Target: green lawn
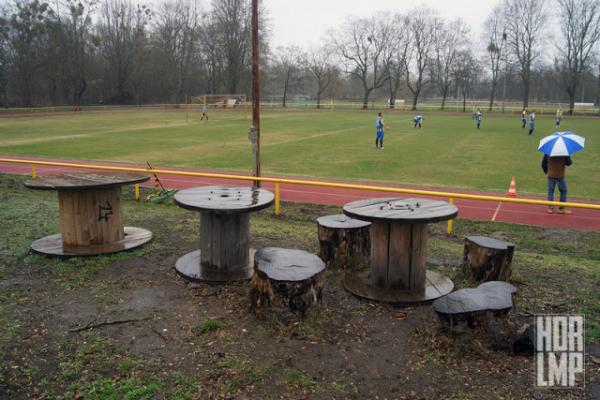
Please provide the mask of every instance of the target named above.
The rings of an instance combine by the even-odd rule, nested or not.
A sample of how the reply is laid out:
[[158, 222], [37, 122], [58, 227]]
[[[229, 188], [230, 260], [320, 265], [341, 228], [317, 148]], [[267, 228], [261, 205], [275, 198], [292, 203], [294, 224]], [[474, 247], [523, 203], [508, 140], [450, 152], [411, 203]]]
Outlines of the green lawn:
[[[375, 149], [375, 112], [263, 112], [261, 121], [262, 135], [261, 157], [263, 172], [337, 179], [359, 179], [395, 183], [501, 191], [506, 190], [512, 176], [516, 176], [519, 193], [545, 193], [545, 180], [540, 167], [541, 154], [536, 150], [540, 138], [555, 131], [553, 117], [538, 117], [535, 135], [530, 137], [521, 129], [519, 116], [484, 115], [482, 129], [477, 131], [470, 115], [427, 114], [423, 130], [412, 129], [412, 114], [383, 111], [387, 126], [384, 151]], [[251, 171], [252, 155], [247, 136], [250, 120], [244, 118], [242, 113], [212, 112], [208, 123], [199, 122], [199, 113], [170, 111], [111, 111], [62, 115], [0, 118], [0, 154], [57, 157], [70, 159], [103, 160], [142, 163], [148, 161], [155, 165], [246, 171]], [[600, 200], [600, 174], [596, 172], [600, 157], [600, 119], [580, 118], [564, 118], [562, 129], [574, 131], [587, 138], [586, 149], [574, 156], [574, 164], [569, 170], [570, 197]]]

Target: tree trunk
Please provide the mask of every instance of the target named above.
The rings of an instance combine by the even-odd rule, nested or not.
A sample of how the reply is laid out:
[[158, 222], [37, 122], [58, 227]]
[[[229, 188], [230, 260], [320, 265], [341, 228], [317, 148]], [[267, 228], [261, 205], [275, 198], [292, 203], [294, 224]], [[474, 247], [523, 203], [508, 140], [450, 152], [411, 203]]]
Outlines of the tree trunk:
[[447, 97], [447, 90], [446, 93], [443, 94], [442, 97], [441, 110], [444, 110], [445, 109], [445, 105]]
[[523, 79], [524, 90], [523, 99], [523, 108], [528, 108], [529, 99], [530, 89], [530, 83], [529, 79]]
[[463, 112], [466, 112], [466, 92], [461, 93], [463, 94]]
[[463, 259], [463, 269], [465, 274], [470, 282], [507, 281], [511, 275], [511, 266], [514, 249], [514, 244], [482, 236], [473, 236], [465, 238], [465, 243]]
[[496, 86], [498, 86], [494, 83], [492, 83], [492, 85], [490, 93], [490, 100], [488, 110], [489, 111], [491, 112], [493, 108], [495, 96]]
[[355, 220], [344, 215], [329, 215], [317, 219], [320, 248], [319, 256], [325, 262], [328, 267], [341, 268], [347, 268], [351, 270], [356, 270], [368, 267], [370, 258], [371, 241], [370, 236], [370, 223], [368, 222]]
[[317, 94], [317, 103], [316, 108], [319, 109], [321, 108], [321, 96], [320, 87], [319, 90]]
[[368, 102], [371, 90], [369, 89], [365, 89], [364, 93], [363, 104], [363, 109], [368, 109]]
[[574, 91], [571, 93], [569, 93], [569, 106], [568, 115], [573, 115], [574, 111], [575, 96], [575, 92]]
[[288, 86], [288, 82], [286, 79], [286, 81], [284, 84], [283, 101], [282, 106], [284, 108], [286, 108], [286, 101]]
[[413, 100], [411, 110], [416, 110], [417, 108], [418, 99], [420, 92], [421, 91], [417, 90], [413, 93]]
[[389, 108], [392, 109], [395, 107], [395, 103], [396, 99], [394, 94], [390, 94], [389, 104]]
[[256, 252], [254, 259], [254, 274], [250, 286], [250, 308], [256, 317], [263, 318], [275, 306], [282, 311], [286, 308], [293, 312], [297, 312], [304, 315], [310, 307], [320, 302], [325, 279], [325, 265], [317, 256], [300, 250], [296, 250], [266, 247]]

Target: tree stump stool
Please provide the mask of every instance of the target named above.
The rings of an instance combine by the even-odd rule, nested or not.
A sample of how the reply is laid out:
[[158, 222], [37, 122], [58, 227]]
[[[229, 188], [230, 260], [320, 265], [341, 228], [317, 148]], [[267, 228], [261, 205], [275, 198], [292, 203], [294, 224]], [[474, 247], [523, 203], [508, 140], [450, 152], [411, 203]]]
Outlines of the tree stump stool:
[[320, 248], [319, 256], [325, 263], [327, 267], [344, 267], [354, 270], [360, 269], [369, 266], [371, 241], [370, 238], [370, 222], [354, 219], [341, 214], [321, 217], [317, 219]]
[[466, 322], [469, 326], [473, 326], [478, 318], [488, 313], [492, 313], [495, 316], [506, 314], [514, 307], [513, 295], [518, 290], [512, 285], [508, 283], [500, 281], [490, 281], [481, 284], [476, 288], [470, 288], [458, 290], [438, 299], [433, 302], [433, 309], [438, 315], [441, 321], [446, 323], [451, 326], [461, 322]]
[[254, 275], [251, 282], [250, 299], [252, 312], [258, 317], [263, 317], [273, 305], [277, 295], [290, 310], [304, 315], [310, 307], [320, 301], [324, 281], [325, 265], [321, 259], [315, 255], [304, 251], [271, 247], [267, 247], [257, 251], [254, 257]]
[[514, 249], [514, 244], [482, 236], [470, 236], [465, 239], [463, 263], [463, 270], [469, 281], [474, 282], [501, 281], [507, 281], [511, 275], [511, 266]]

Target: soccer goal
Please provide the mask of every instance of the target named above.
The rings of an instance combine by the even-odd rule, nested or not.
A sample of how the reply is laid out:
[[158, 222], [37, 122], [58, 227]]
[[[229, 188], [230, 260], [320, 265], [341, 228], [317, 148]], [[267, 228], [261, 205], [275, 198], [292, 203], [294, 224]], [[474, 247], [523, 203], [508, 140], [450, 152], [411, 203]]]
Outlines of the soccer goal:
[[206, 108], [207, 110], [222, 109], [236, 110], [243, 111], [246, 117], [248, 113], [248, 107], [246, 95], [242, 94], [203, 94], [191, 98], [192, 104], [199, 104]]

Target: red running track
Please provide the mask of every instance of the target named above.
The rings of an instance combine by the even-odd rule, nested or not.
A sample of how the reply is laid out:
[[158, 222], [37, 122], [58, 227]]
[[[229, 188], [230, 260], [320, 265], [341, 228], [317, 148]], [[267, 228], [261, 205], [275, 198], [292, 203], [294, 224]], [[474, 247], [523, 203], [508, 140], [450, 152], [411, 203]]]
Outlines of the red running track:
[[[600, 231], [600, 211], [584, 209], [572, 209], [572, 215], [548, 214], [545, 206], [462, 199], [455, 199], [455, 204], [459, 209], [459, 218], [472, 220], [493, 221], [558, 228], [564, 228], [594, 231]], [[393, 197], [391, 193], [362, 190], [286, 184], [280, 184], [280, 191], [281, 199], [285, 201], [300, 202], [339, 206], [354, 200], [376, 197]], [[251, 185], [251, 181], [237, 181], [224, 179], [169, 175], [164, 175], [159, 177], [165, 187], [183, 189], [196, 186], [209, 185]], [[103, 165], [144, 168], [145, 166], [131, 164], [95, 161], [63, 160], [29, 157], [26, 159], [84, 164], [99, 164]], [[26, 164], [0, 163], [0, 173], [27, 175], [31, 174], [31, 167]], [[76, 170], [68, 167], [41, 166], [37, 165], [37, 174], [41, 176]], [[405, 188], [411, 188], [427, 190], [440, 190], [435, 188], [407, 186], [401, 186]], [[176, 168], [159, 168], [163, 169], [185, 171], [196, 171], [192, 169]], [[467, 191], [461, 191], [462, 193], [491, 195], [489, 193]], [[263, 183], [266, 189], [273, 190], [273, 183]], [[142, 185], [148, 187], [152, 187], [154, 182], [150, 181]], [[230, 174], [233, 172], [213, 171], [203, 171], [201, 172], [226, 173]], [[306, 180], [319, 181], [315, 179], [299, 177], [299, 179]], [[459, 192], [451, 190], [442, 189], [446, 192]], [[358, 183], [343, 181], [331, 181], [333, 182]], [[248, 175], [242, 173], [234, 172], [238, 175]], [[385, 185], [393, 187], [401, 187], [396, 185]], [[7, 158], [20, 159], [17, 157], [3, 157]]]

